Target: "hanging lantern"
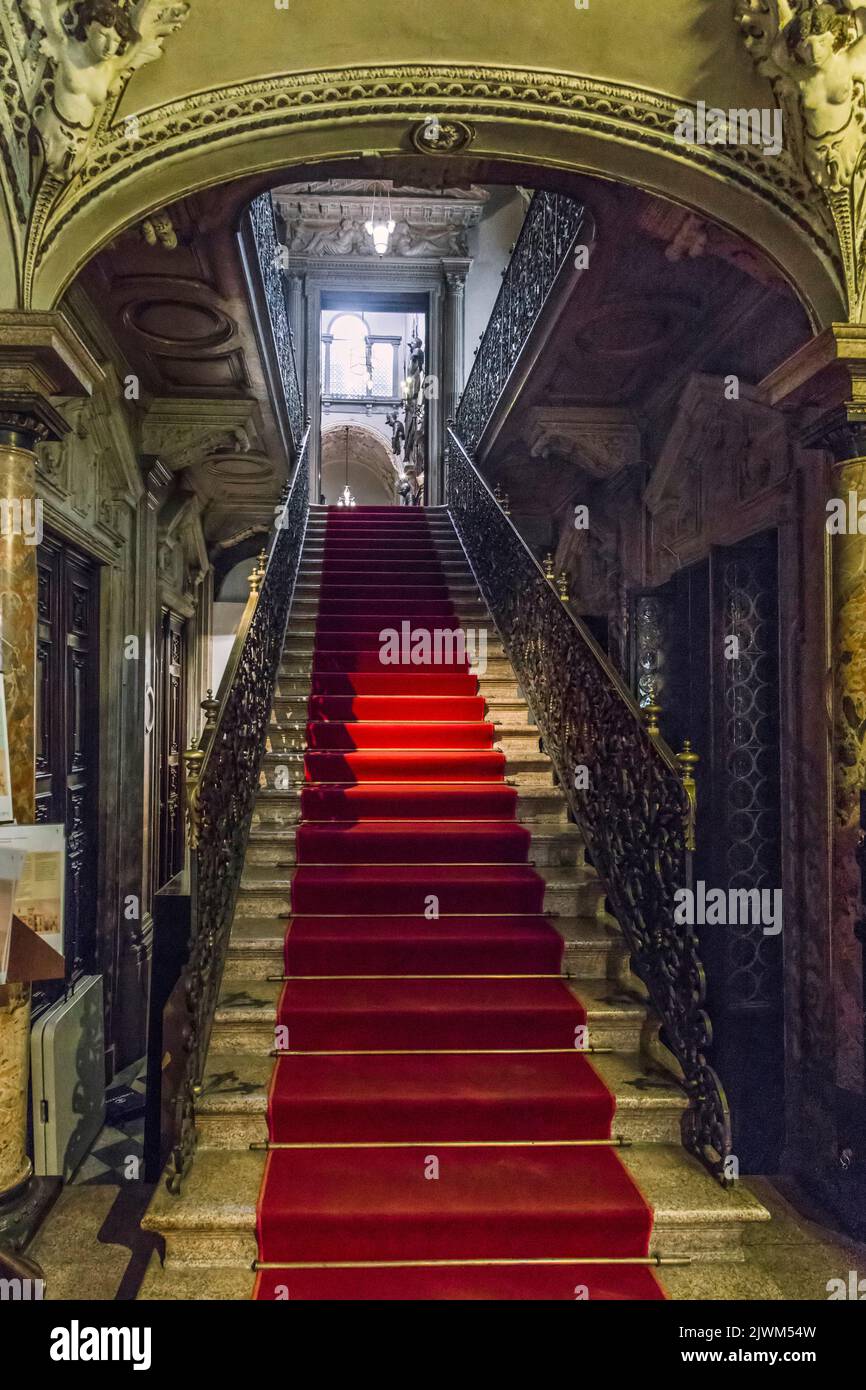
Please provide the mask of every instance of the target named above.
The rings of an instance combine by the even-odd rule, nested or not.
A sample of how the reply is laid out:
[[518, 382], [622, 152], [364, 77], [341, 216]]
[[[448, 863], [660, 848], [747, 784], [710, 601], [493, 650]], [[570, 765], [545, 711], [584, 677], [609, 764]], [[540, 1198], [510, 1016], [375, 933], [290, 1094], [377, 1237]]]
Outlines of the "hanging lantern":
[[364, 224], [367, 234], [372, 238], [374, 249], [378, 255], [382, 256], [386, 254], [389, 248], [390, 240], [396, 225], [391, 215], [390, 192], [388, 191], [386, 204], [381, 196], [376, 193], [374, 184], [374, 191], [369, 220]]

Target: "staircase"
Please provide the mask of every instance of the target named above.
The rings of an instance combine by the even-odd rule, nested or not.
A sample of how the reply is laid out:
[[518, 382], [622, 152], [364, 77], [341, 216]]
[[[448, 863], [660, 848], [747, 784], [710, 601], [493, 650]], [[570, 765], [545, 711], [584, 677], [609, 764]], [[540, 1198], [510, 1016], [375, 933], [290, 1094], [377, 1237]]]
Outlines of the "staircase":
[[[166, 1238], [165, 1264], [154, 1260], [141, 1293], [143, 1298], [568, 1298], [643, 1298], [705, 1295], [714, 1266], [742, 1261], [750, 1227], [768, 1214], [745, 1190], [724, 1191], [679, 1145], [683, 1093], [662, 1065], [651, 1019], [575, 827], [445, 509], [313, 508], [310, 514], [204, 1085], [198, 1104], [199, 1153], [180, 1199], [159, 1188], [143, 1224]], [[487, 634], [486, 661], [476, 675], [459, 651], [434, 664], [382, 664], [382, 632], [406, 621], [409, 640], [459, 628]]]

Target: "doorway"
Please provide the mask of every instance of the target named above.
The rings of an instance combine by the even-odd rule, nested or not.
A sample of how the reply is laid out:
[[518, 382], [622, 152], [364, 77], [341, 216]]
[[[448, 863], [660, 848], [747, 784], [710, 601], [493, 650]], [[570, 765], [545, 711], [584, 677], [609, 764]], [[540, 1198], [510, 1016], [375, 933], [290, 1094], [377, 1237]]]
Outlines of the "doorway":
[[[714, 548], [706, 559], [681, 570], [667, 584], [635, 599], [632, 686], [645, 704], [651, 687], [663, 709], [662, 728], [667, 741], [678, 751], [688, 737], [700, 759], [697, 767], [698, 807], [694, 877], [709, 889], [780, 891], [782, 883], [780, 665], [777, 532], [770, 529], [734, 545]], [[784, 1134], [783, 917], [780, 923], [755, 922], [697, 926], [700, 948], [707, 977], [707, 1007], [714, 1028], [711, 1061], [729, 1097], [735, 1153], [744, 1172], [777, 1172]]]

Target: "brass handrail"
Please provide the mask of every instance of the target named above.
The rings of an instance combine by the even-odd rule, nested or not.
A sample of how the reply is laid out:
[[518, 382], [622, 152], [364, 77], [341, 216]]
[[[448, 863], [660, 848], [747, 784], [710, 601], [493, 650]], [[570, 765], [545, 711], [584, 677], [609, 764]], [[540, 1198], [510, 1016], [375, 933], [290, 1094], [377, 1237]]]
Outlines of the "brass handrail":
[[447, 430], [446, 501], [472, 569], [498, 630], [559, 781], [629, 947], [633, 969], [645, 985], [662, 1026], [662, 1040], [681, 1067], [690, 1105], [683, 1122], [683, 1142], [724, 1182], [731, 1141], [729, 1110], [721, 1083], [707, 1059], [713, 1036], [705, 1007], [706, 983], [694, 928], [674, 920], [678, 891], [690, 886], [693, 801], [682, 776], [685, 769], [662, 738], [647, 729], [635, 699], [583, 623], [570, 611], [478, 470], [453, 426]]
[[278, 514], [259, 591], [251, 593], [234, 647], [228, 675], [221, 685], [219, 708], [201, 743], [187, 752], [187, 813], [190, 849], [191, 943], [183, 980], [188, 1019], [183, 1080], [178, 1094], [174, 1142], [167, 1178], [169, 1190], [177, 1194], [194, 1158], [196, 1139], [195, 1104], [202, 1082], [265, 747], [275, 685], [308, 517], [309, 479], [307, 452], [310, 431], [307, 425], [295, 470]]

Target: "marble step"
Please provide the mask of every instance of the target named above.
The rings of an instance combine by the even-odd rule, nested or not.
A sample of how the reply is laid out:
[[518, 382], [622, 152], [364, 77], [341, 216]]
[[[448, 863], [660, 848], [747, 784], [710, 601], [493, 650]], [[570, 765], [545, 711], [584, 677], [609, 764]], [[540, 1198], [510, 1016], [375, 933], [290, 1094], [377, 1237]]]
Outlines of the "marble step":
[[[541, 736], [524, 700], [520, 698], [491, 696], [487, 695], [485, 705], [485, 720], [492, 722], [498, 727], [505, 726], [514, 730], [528, 728], [535, 738]], [[273, 700], [272, 723], [279, 727], [285, 723], [306, 728], [309, 693], [290, 696], [278, 696]]]
[[[508, 756], [540, 751], [540, 735], [538, 729], [528, 724], [511, 724], [499, 723], [494, 726], [492, 747]], [[272, 719], [268, 727], [266, 752], [275, 755], [302, 752], [308, 749], [307, 726], [287, 719], [282, 723]], [[436, 733], [441, 744], [447, 742], [447, 722], [442, 720], [446, 727]], [[356, 726], [352, 721], [347, 724], [348, 731]], [[330, 751], [341, 751], [335, 747]], [[427, 721], [434, 724], [440, 721]], [[368, 727], [371, 721], [365, 721]], [[438, 746], [432, 743], [430, 748]]]
[[[492, 631], [494, 627], [489, 612], [475, 589], [474, 594], [442, 599], [444, 604], [449, 605], [447, 611], [440, 614], [443, 624], [450, 625], [456, 620], [463, 626], [488, 626]], [[320, 596], [317, 590], [309, 593], [296, 593], [293, 599], [288, 628], [290, 634], [296, 626], [317, 624], [320, 607]], [[384, 614], [393, 613], [395, 618], [405, 618], [410, 605], [394, 599], [389, 607], [377, 603], [377, 611]], [[349, 610], [350, 615], [357, 618], [359, 623], [364, 622], [364, 613]], [[342, 613], [330, 611], [323, 616], [339, 617]]]
[[375, 579], [376, 583], [392, 583], [410, 589], [415, 584], [438, 583], [437, 576], [443, 576], [447, 582], [474, 583], [471, 567], [463, 553], [443, 554], [439, 552], [418, 557], [414, 560], [390, 560], [386, 549], [378, 557], [368, 557], [336, 552], [329, 554], [326, 561], [324, 555], [314, 555], [306, 549], [302, 552], [298, 578], [308, 582], [320, 582], [327, 562], [330, 580], [336, 582], [339, 575], [346, 573], [365, 581]]
[[[211, 1039], [211, 1050], [245, 1052], [267, 1057], [274, 1049], [277, 1008], [283, 985], [277, 980], [242, 978], [226, 978], [223, 982], [215, 1014]], [[634, 1054], [639, 1051], [646, 1020], [646, 1009], [642, 1003], [622, 990], [615, 981], [604, 979], [586, 979], [574, 980], [569, 977], [565, 982], [586, 1008], [589, 1044], [593, 1047]]]
[[[567, 804], [561, 792], [553, 784], [520, 779], [516, 785], [517, 796], [516, 817], [522, 823], [531, 825], [540, 820], [559, 820], [563, 825], [568, 823]], [[269, 825], [275, 827], [296, 823], [300, 817], [300, 789], [293, 787], [282, 790], [267, 786], [259, 789], [253, 811], [252, 826], [261, 828]]]
[[[584, 842], [576, 826], [554, 820], [537, 822], [532, 829], [528, 860], [537, 866], [552, 867], [577, 867], [586, 865]], [[246, 859], [246, 865], [296, 864], [295, 836], [293, 827], [282, 830], [255, 827], [250, 834]], [[432, 832], [448, 824], [448, 819], [430, 820], [429, 827]], [[491, 822], [491, 828], [495, 828], [497, 822]], [[388, 822], [389, 827], [400, 823]]]
[[[504, 777], [509, 781], [527, 775], [533, 775], [553, 782], [553, 770], [549, 758], [537, 747], [521, 747], [506, 751], [495, 747], [487, 750], [455, 750], [471, 752], [502, 752], [505, 757]], [[303, 780], [304, 752], [298, 749], [281, 751], [274, 749], [265, 752], [262, 763], [262, 771], [269, 786], [273, 784], [273, 769], [278, 766], [289, 768], [290, 780], [295, 781], [295, 773], [299, 772], [299, 780]], [[443, 748], [423, 749], [407, 748], [406, 752], [435, 754], [447, 751]], [[360, 754], [392, 753], [400, 751], [394, 748], [383, 749], [355, 750]], [[340, 750], [322, 750], [311, 750], [323, 753], [332, 752], [339, 756]], [[429, 780], [431, 773], [419, 774], [419, 780]], [[455, 784], [459, 786], [459, 779], [454, 778]], [[397, 778], [396, 782], [407, 779]]]
[[[439, 673], [460, 674], [479, 674], [479, 681], [504, 680], [513, 680], [513, 668], [506, 657], [488, 653], [483, 674], [474, 672], [465, 672], [465, 668], [450, 664], [432, 662], [409, 667], [400, 667], [381, 661], [368, 663], [359, 674], [371, 675], [376, 674], [392, 675], [397, 673], [426, 675]], [[311, 645], [303, 649], [293, 643], [287, 643], [283, 651], [279, 668], [279, 676], [305, 674], [309, 680], [313, 670], [314, 653]], [[339, 670], [330, 657], [326, 667], [319, 661], [319, 674], [328, 674]], [[346, 661], [340, 661], [344, 674], [346, 669]], [[350, 673], [353, 669], [350, 664], [348, 669]]]
[[[306, 670], [294, 664], [280, 667], [276, 679], [274, 693], [275, 698], [294, 695], [309, 695], [311, 684], [311, 673], [308, 665]], [[513, 675], [486, 674], [478, 678], [478, 693], [488, 700], [497, 697], [513, 701], [520, 699], [522, 694], [518, 683]]]
[[[267, 1112], [268, 1092], [273, 1072], [274, 1058], [244, 1053], [211, 1051], [196, 1112], [200, 1152], [207, 1149], [236, 1150], [268, 1141]], [[676, 1144], [680, 1142], [680, 1124], [688, 1100], [670, 1076], [658, 1070], [649, 1072], [639, 1055], [605, 1053], [594, 1055], [591, 1063], [617, 1102], [611, 1131], [614, 1136], [630, 1142]]]
[[[545, 881], [541, 910], [545, 915], [568, 916], [597, 916], [602, 913], [605, 895], [603, 886], [592, 870], [583, 867], [535, 866], [535, 872]], [[247, 863], [244, 868], [235, 907], [234, 921], [246, 916], [279, 916], [288, 912], [293, 869]], [[424, 884], [425, 865], [418, 863], [418, 911], [422, 910], [427, 889]], [[435, 865], [429, 867], [431, 882], [435, 882], [437, 869]], [[350, 901], [346, 906], [346, 911], [353, 912], [354, 906]]]
[[[214, 1269], [216, 1278], [228, 1281], [228, 1270], [249, 1270], [256, 1257], [256, 1208], [266, 1160], [265, 1152], [240, 1149], [205, 1149], [198, 1154], [180, 1200], [158, 1185], [142, 1224], [144, 1229], [162, 1234], [166, 1243], [166, 1271], [186, 1268]], [[677, 1145], [650, 1142], [619, 1149], [620, 1157], [655, 1213], [650, 1251], [663, 1257], [689, 1258], [694, 1262], [740, 1263], [745, 1258], [749, 1233], [757, 1223], [770, 1220], [769, 1212], [743, 1185], [724, 1189], [696, 1160]]]
[[[620, 978], [626, 967], [628, 952], [620, 933], [601, 917], [573, 917], [553, 918], [551, 923], [563, 940], [562, 974], [570, 978], [600, 980]], [[223, 980], [265, 979], [282, 973], [284, 968], [284, 939], [290, 924], [289, 917], [241, 917], [234, 920], [227, 956]]]

